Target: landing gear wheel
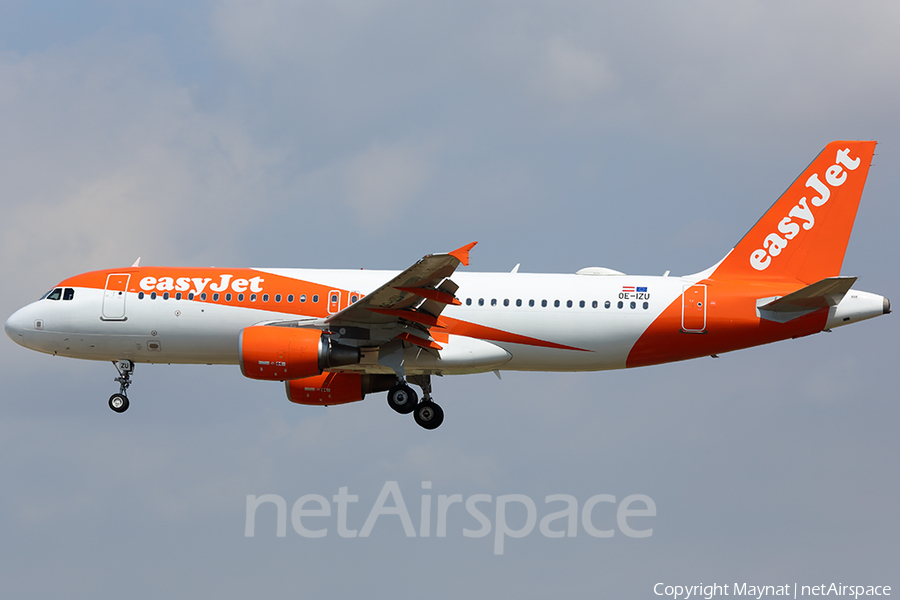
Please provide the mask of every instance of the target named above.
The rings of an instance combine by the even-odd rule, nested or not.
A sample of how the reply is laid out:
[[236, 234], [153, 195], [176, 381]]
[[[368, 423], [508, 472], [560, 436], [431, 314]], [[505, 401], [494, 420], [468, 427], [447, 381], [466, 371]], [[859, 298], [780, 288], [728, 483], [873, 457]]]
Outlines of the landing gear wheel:
[[120, 394], [113, 394], [109, 399], [109, 407], [114, 411], [118, 413], [122, 413], [126, 411], [129, 407], [129, 401], [126, 395]]
[[401, 382], [396, 384], [388, 391], [387, 398], [387, 402], [392, 409], [401, 414], [408, 414], [414, 410], [418, 402], [418, 397], [414, 390], [406, 384]]
[[432, 401], [426, 400], [416, 406], [413, 413], [416, 423], [422, 427], [429, 430], [435, 429], [443, 423], [444, 415], [442, 408]]

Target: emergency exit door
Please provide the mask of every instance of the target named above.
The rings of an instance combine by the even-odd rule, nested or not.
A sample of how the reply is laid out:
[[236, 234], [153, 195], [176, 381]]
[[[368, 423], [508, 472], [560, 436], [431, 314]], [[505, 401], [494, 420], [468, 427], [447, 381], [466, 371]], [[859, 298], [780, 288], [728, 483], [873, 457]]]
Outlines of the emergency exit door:
[[341, 310], [341, 298], [342, 294], [340, 290], [333, 290], [329, 292], [328, 299], [328, 310], [329, 314], [333, 314]]

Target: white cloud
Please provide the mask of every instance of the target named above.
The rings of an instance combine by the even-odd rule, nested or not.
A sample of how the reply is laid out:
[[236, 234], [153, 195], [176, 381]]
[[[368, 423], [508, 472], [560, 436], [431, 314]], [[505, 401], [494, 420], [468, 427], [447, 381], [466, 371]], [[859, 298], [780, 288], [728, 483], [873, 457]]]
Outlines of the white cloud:
[[[5, 55], [0, 61], [0, 117], [5, 135], [0, 145], [0, 175], [6, 191], [0, 200], [6, 217], [0, 225], [0, 262], [4, 271], [17, 273], [18, 282], [34, 296], [36, 290], [53, 284], [52, 279], [95, 268], [130, 264], [140, 254], [149, 265], [230, 253], [227, 236], [239, 233], [249, 222], [231, 218], [251, 201], [265, 200], [264, 170], [280, 159], [275, 151], [257, 149], [238, 124], [195, 108], [189, 91], [160, 77], [154, 45], [140, 40], [111, 50], [91, 43], [26, 57]], [[219, 248], [210, 247], [210, 239], [218, 239]]]
[[539, 94], [564, 103], [577, 103], [594, 99], [614, 89], [617, 83], [617, 77], [607, 58], [599, 52], [586, 50], [578, 47], [561, 37], [556, 37], [546, 42], [542, 50], [535, 79], [535, 85]]
[[378, 144], [350, 160], [342, 171], [346, 182], [346, 200], [358, 220], [369, 225], [382, 225], [393, 220], [400, 221], [410, 218], [410, 213], [404, 210], [415, 201], [425, 201], [417, 196], [433, 174], [434, 168], [429, 147], [411, 144], [382, 145]]
[[[243, 67], [256, 71], [269, 72], [283, 64], [312, 61], [330, 55], [337, 49], [353, 43], [353, 32], [370, 18], [384, 8], [398, 3], [394, 0], [341, 0], [325, 3], [305, 1], [271, 0], [249, 3], [233, 0], [224, 0], [213, 5], [212, 25], [216, 40], [223, 52]], [[335, 36], [335, 28], [342, 33]]]

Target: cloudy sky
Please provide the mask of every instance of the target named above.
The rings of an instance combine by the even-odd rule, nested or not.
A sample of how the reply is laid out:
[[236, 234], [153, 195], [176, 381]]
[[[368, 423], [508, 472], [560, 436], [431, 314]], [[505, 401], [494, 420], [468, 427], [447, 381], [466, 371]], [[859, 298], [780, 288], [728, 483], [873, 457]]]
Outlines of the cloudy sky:
[[[410, 2], [402, 0], [343, 0], [332, 2], [34, 2], [0, 1], [0, 312], [4, 318], [68, 275], [93, 269], [142, 264], [403, 269], [423, 255], [478, 241], [469, 270], [572, 272], [589, 265], [647, 274], [696, 272], [719, 260], [825, 145], [834, 138], [880, 141], [843, 267], [860, 288], [898, 299], [896, 174], [900, 165], [900, 7], [894, 2]], [[434, 392], [448, 414], [441, 429], [428, 433], [388, 409], [381, 393], [359, 404], [328, 409], [290, 405], [279, 384], [244, 380], [236, 367], [138, 366], [128, 414], [116, 415], [105, 404], [115, 387], [111, 365], [47, 357], [0, 339], [0, 481], [0, 596], [11, 597], [240, 598], [304, 593], [320, 597], [381, 594], [443, 598], [652, 598], [654, 583], [852, 584], [900, 586], [896, 565], [900, 550], [896, 320], [893, 315], [826, 334], [703, 360], [624, 372], [573, 374], [503, 373], [438, 380]], [[406, 537], [399, 516], [381, 516], [368, 538], [338, 536], [336, 518], [310, 518], [311, 527], [328, 527], [323, 539], [277, 534], [273, 504], [258, 509], [255, 537], [245, 537], [247, 495], [275, 494], [290, 507], [304, 495], [356, 494], [347, 525], [360, 530], [386, 482], [396, 481], [418, 530], [422, 496], [454, 495], [525, 495], [536, 503], [538, 520], [564, 505], [544, 503], [548, 495], [571, 494], [581, 506], [596, 494], [650, 496], [658, 514], [631, 522], [654, 530], [648, 539], [590, 537], [579, 521], [575, 537], [548, 538], [538, 528], [495, 553], [495, 536], [465, 537], [479, 523], [457, 505], [449, 513], [446, 537]], [[614, 505], [597, 504], [596, 527], [616, 526]], [[525, 506], [512, 504], [506, 513], [512, 529], [525, 524]], [[494, 520], [494, 503], [480, 505]]]

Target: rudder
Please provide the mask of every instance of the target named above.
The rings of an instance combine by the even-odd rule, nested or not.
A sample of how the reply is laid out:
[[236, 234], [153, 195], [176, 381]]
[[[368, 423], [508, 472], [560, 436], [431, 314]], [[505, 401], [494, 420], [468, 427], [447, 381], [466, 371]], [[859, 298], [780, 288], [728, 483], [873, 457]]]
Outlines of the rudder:
[[715, 269], [709, 278], [722, 279], [790, 280], [810, 284], [839, 274], [876, 144], [876, 141], [834, 141], [829, 144], [791, 185]]

